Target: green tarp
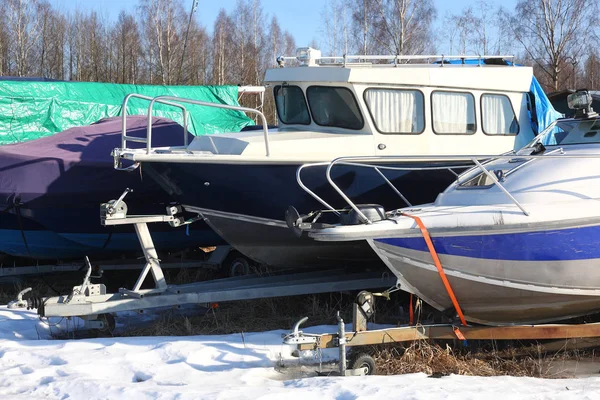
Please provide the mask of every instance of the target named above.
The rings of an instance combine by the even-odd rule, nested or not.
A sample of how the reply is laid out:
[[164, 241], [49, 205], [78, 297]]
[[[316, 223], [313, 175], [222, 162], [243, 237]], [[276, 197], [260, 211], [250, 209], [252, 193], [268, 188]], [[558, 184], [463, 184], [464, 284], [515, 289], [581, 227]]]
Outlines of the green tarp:
[[[27, 141], [54, 134], [75, 126], [89, 125], [103, 118], [121, 115], [122, 103], [127, 94], [136, 93], [151, 97], [166, 95], [222, 104], [238, 105], [238, 88], [234, 86], [171, 86], [49, 81], [0, 81], [0, 145]], [[242, 112], [188, 104], [184, 104], [189, 113], [188, 130], [195, 135], [237, 131], [248, 125], [254, 125], [253, 121]], [[168, 118], [182, 124], [182, 115], [180, 109], [163, 105], [155, 105], [153, 115]], [[127, 114], [147, 114], [149, 101], [131, 98], [127, 107]]]

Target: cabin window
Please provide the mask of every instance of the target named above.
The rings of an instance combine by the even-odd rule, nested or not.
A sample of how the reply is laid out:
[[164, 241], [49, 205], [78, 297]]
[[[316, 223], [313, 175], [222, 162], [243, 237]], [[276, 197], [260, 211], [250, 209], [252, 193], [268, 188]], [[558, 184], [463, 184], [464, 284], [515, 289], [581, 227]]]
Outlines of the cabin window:
[[307, 90], [307, 97], [312, 117], [316, 124], [323, 126], [334, 127], [357, 130], [363, 129], [364, 121], [356, 100], [353, 94], [349, 89], [341, 87], [319, 86], [310, 86]]
[[304, 95], [302, 90], [299, 86], [279, 85], [274, 87], [274, 97], [278, 116], [282, 123], [287, 124], [293, 124], [310, 125], [310, 118]]
[[431, 96], [433, 129], [436, 134], [472, 134], [476, 132], [475, 108], [474, 96], [470, 93], [439, 91], [434, 91]]
[[516, 135], [519, 131], [519, 126], [509, 98], [505, 95], [491, 94], [483, 94], [481, 98], [481, 108], [482, 128], [484, 133], [490, 135]]
[[376, 128], [379, 132], [387, 134], [418, 134], [423, 132], [425, 127], [424, 112], [424, 96], [419, 90], [380, 89], [370, 88], [365, 91], [364, 98]]

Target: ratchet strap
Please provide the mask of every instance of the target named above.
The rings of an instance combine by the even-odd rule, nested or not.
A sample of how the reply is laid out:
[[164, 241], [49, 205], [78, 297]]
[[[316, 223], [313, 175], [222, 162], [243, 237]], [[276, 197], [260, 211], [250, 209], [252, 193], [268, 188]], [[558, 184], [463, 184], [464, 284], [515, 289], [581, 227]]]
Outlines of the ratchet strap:
[[431, 255], [440, 277], [450, 298], [463, 326], [467, 326], [467, 324], [459, 304], [444, 271], [436, 251], [434, 247], [430, 236], [425, 226], [419, 217], [403, 213], [400, 215], [402, 215], [413, 219], [419, 227]]

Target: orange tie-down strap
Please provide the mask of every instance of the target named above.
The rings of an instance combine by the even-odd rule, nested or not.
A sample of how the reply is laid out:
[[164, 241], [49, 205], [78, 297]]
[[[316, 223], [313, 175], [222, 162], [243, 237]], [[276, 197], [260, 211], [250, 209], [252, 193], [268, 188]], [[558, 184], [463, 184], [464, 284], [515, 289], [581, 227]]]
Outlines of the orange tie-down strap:
[[404, 213], [400, 214], [402, 215], [411, 218], [416, 222], [419, 227], [424, 238], [435, 265], [438, 271], [440, 277], [450, 298], [455, 309], [460, 319], [463, 326], [467, 326], [467, 324], [459, 304], [444, 271], [440, 261], [437, 253], [435, 249], [430, 236], [425, 226], [420, 218], [416, 216], [411, 215]]

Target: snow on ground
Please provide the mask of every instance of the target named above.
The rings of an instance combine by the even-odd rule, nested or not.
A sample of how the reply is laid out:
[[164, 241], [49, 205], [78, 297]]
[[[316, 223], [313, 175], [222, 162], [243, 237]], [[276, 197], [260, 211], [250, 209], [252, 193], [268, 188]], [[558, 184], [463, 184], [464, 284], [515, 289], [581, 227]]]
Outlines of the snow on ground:
[[[50, 340], [50, 327], [40, 322], [34, 312], [21, 310], [10, 310], [0, 305], [0, 399], [24, 398], [29, 399], [243, 399], [334, 399], [343, 400], [366, 399], [491, 399], [495, 398], [516, 399], [600, 399], [600, 378], [548, 380], [532, 378], [498, 377], [493, 378], [454, 376], [432, 379], [423, 374], [392, 376], [345, 377], [317, 377], [293, 379], [293, 375], [275, 368], [278, 359], [289, 365], [296, 361], [291, 355], [292, 348], [281, 343], [281, 331], [212, 336], [170, 337], [128, 337], [68, 340]], [[322, 326], [305, 330], [313, 332], [335, 331], [335, 326]], [[337, 353], [330, 350], [325, 356], [331, 356]]]

